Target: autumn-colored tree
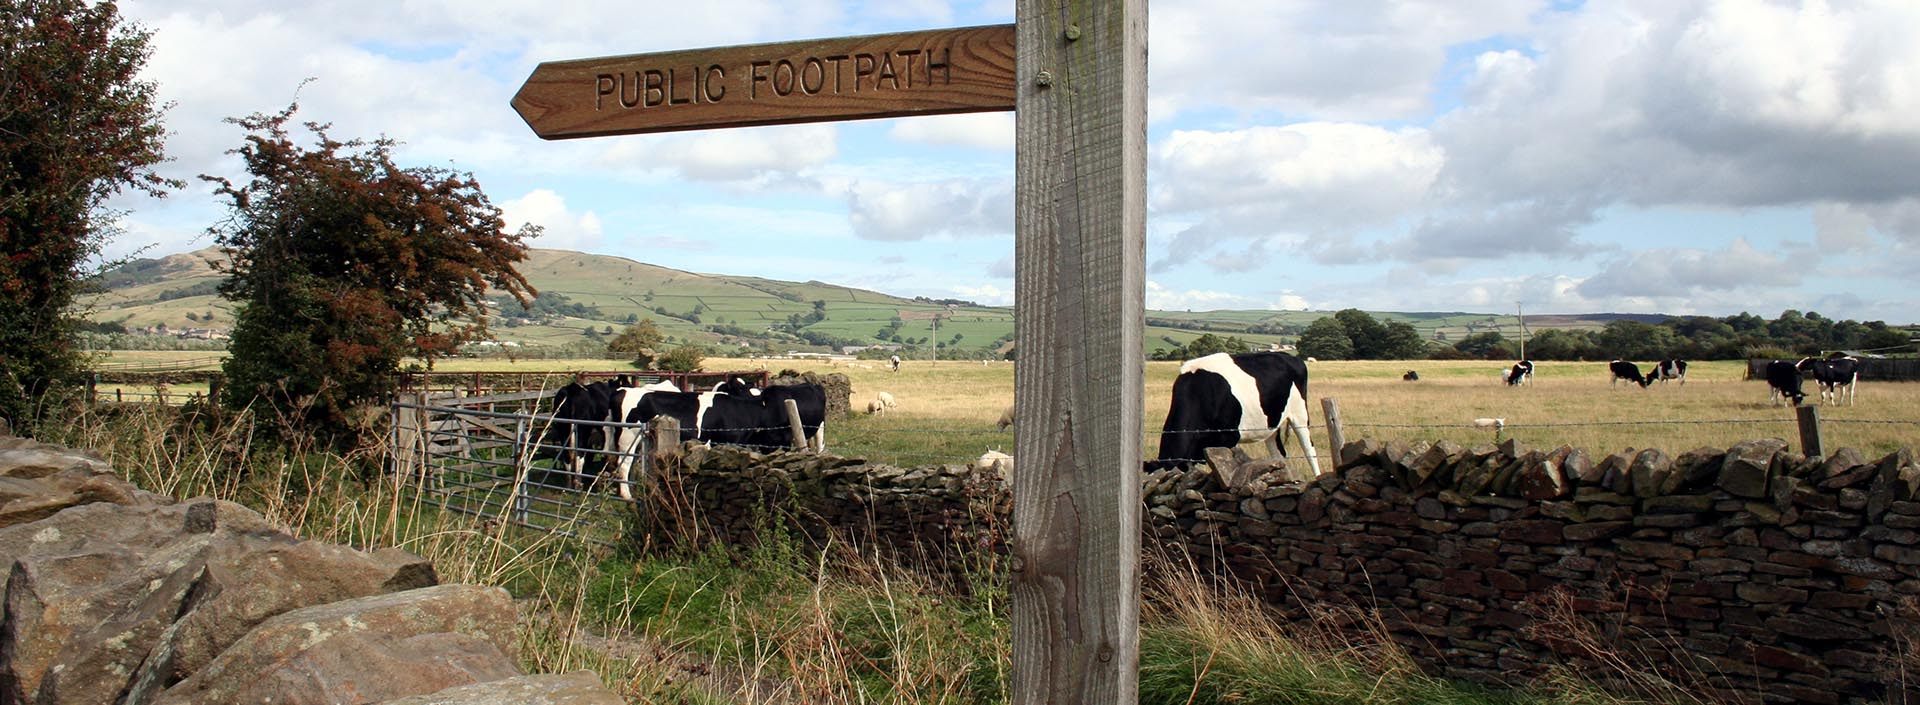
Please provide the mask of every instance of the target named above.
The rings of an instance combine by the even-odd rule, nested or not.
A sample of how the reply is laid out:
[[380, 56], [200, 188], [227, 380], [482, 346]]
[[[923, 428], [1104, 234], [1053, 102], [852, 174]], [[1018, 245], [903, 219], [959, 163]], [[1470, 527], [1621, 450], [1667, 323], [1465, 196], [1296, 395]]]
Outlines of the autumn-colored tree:
[[115, 3], [77, 0], [0, 0], [0, 254], [0, 388], [0, 417], [29, 428], [34, 401], [55, 385], [75, 380], [81, 368], [71, 309], [90, 258], [98, 254], [113, 230], [111, 213], [102, 210], [108, 198], [129, 188], [159, 196], [182, 184], [160, 177], [151, 167], [163, 161], [162, 105], [155, 99], [155, 84], [135, 79], [148, 57], [149, 32], [135, 25], [122, 23]]
[[232, 405], [263, 402], [310, 431], [340, 443], [351, 442], [368, 417], [354, 414], [356, 408], [387, 401], [394, 388], [394, 373], [407, 355], [431, 361], [487, 334], [486, 297], [490, 290], [508, 293], [524, 306], [535, 291], [514, 265], [526, 259], [526, 239], [538, 235], [537, 227], [508, 234], [501, 214], [470, 176], [436, 168], [396, 166], [391, 139], [339, 141], [329, 136], [326, 124], [304, 123], [314, 144], [297, 144], [287, 131], [297, 105], [279, 113], [228, 120], [248, 131], [244, 144], [231, 152], [241, 157], [252, 180], [241, 185], [213, 176], [201, 176], [232, 202], [229, 220], [211, 230], [233, 264], [220, 294], [238, 304], [226, 370]]

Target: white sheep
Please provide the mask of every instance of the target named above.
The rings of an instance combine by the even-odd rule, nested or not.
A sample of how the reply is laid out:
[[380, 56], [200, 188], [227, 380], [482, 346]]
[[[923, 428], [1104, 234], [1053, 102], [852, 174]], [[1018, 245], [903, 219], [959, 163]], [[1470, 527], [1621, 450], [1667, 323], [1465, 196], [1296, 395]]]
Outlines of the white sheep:
[[1013, 405], [1009, 405], [1000, 416], [997, 422], [997, 429], [1003, 431], [1014, 424], [1016, 420], [1016, 407]]
[[1498, 430], [1503, 429], [1505, 423], [1504, 418], [1489, 418], [1484, 417], [1474, 419], [1472, 422], [1473, 427], [1479, 429], [1489, 429]]
[[894, 396], [887, 392], [883, 391], [876, 394], [876, 400], [880, 402], [886, 409], [892, 409], [897, 407], [897, 403]]
[[866, 413], [870, 415], [877, 415], [885, 413], [887, 407], [878, 399], [868, 401], [866, 408]]
[[988, 450], [977, 459], [975, 467], [982, 470], [989, 469], [995, 470], [1003, 476], [1010, 476], [1013, 468], [1013, 457], [997, 450]]

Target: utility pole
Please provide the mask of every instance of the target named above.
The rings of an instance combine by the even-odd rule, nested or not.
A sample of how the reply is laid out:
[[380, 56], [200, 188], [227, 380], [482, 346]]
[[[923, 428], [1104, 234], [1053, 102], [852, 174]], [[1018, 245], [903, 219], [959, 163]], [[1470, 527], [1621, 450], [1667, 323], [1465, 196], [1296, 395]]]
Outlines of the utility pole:
[[1526, 349], [1526, 344], [1528, 335], [1528, 331], [1524, 322], [1524, 315], [1521, 301], [1516, 301], [1516, 311], [1520, 329], [1520, 360], [1527, 360]]

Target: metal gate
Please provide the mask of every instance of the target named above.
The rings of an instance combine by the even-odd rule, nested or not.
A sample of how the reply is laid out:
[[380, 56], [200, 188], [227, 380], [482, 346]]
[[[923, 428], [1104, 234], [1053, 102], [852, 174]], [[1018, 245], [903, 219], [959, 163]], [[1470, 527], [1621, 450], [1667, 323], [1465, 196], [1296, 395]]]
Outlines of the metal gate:
[[[622, 458], [629, 463], [631, 479], [645, 475], [652, 444], [643, 424], [567, 420], [619, 437], [627, 429], [632, 446], [610, 451], [604, 447], [572, 448], [573, 433], [550, 439], [553, 417], [539, 408], [551, 392], [522, 392], [474, 397], [402, 397], [391, 405], [390, 469], [392, 480], [420, 501], [447, 511], [610, 545], [618, 540], [629, 512], [633, 483], [603, 471]], [[577, 452], [588, 458], [580, 472], [564, 465], [558, 456], [565, 452]]]

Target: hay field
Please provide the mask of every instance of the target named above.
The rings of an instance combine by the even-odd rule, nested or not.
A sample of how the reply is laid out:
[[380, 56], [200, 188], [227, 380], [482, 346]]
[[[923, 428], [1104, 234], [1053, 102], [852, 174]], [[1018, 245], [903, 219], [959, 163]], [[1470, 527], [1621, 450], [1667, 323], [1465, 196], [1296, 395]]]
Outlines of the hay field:
[[[1508, 425], [1499, 438], [1513, 437], [1533, 446], [1575, 445], [1596, 453], [1654, 447], [1675, 453], [1703, 446], [1724, 447], [1752, 437], [1779, 437], [1799, 446], [1793, 410], [1768, 404], [1765, 382], [1743, 380], [1743, 361], [1694, 362], [1686, 385], [1670, 382], [1643, 389], [1622, 384], [1611, 388], [1605, 362], [1538, 362], [1532, 385], [1511, 389], [1498, 380], [1506, 365], [1497, 361], [1416, 361], [1329, 361], [1312, 363], [1309, 393], [1314, 442], [1322, 455], [1328, 451], [1319, 399], [1336, 398], [1348, 439], [1452, 440], [1467, 445], [1496, 440], [1493, 433], [1468, 426], [1475, 417], [1504, 417]], [[906, 464], [964, 461], [990, 448], [1012, 452], [1013, 433], [995, 431], [994, 422], [1013, 399], [1013, 363], [1001, 362], [908, 360], [897, 374], [878, 361], [839, 362], [715, 357], [706, 359], [705, 370], [793, 369], [847, 374], [854, 382], [854, 406], [860, 410], [880, 390], [894, 394], [901, 407], [881, 417], [860, 416], [829, 426], [830, 450]], [[1920, 446], [1920, 383], [1864, 382], [1857, 391], [1857, 406], [1821, 406], [1824, 441], [1830, 450], [1850, 445], [1875, 458], [1902, 446]], [[1177, 362], [1147, 362], [1142, 454], [1155, 456]], [[438, 363], [441, 370], [610, 370], [624, 367], [617, 360], [454, 360]], [[108, 360], [153, 362], [174, 358], [205, 357], [209, 352], [114, 352]], [[1419, 382], [1403, 382], [1399, 377], [1410, 368], [1421, 373]]]
[[[1733, 361], [1693, 363], [1686, 385], [1669, 382], [1644, 389], [1623, 383], [1611, 388], [1606, 363], [1538, 362], [1532, 385], [1510, 388], [1498, 379], [1503, 363], [1478, 361], [1332, 361], [1312, 363], [1309, 393], [1314, 442], [1320, 454], [1328, 453], [1319, 399], [1336, 398], [1348, 439], [1452, 440], [1466, 445], [1496, 441], [1494, 433], [1469, 426], [1476, 417], [1505, 417], [1507, 426], [1498, 439], [1511, 437], [1531, 446], [1575, 445], [1596, 453], [1656, 447], [1674, 454], [1702, 446], [1724, 447], [1749, 438], [1779, 437], [1799, 446], [1793, 409], [1768, 404], [1765, 382], [1743, 380], [1744, 362]], [[990, 448], [1011, 451], [1013, 433], [995, 431], [993, 423], [1013, 399], [1012, 363], [907, 361], [896, 374], [882, 364], [709, 358], [707, 369], [788, 368], [846, 373], [854, 382], [854, 407], [861, 410], [876, 392], [888, 391], [901, 405], [884, 417], [856, 417], [829, 430], [832, 450], [906, 463], [962, 461]], [[1856, 407], [1826, 406], [1820, 409], [1827, 449], [1853, 445], [1874, 458], [1901, 446], [1920, 445], [1920, 383], [1861, 383]], [[1155, 455], [1177, 363], [1149, 362], [1146, 368], [1143, 455]], [[1411, 368], [1420, 372], [1419, 382], [1403, 382], [1400, 375]]]

